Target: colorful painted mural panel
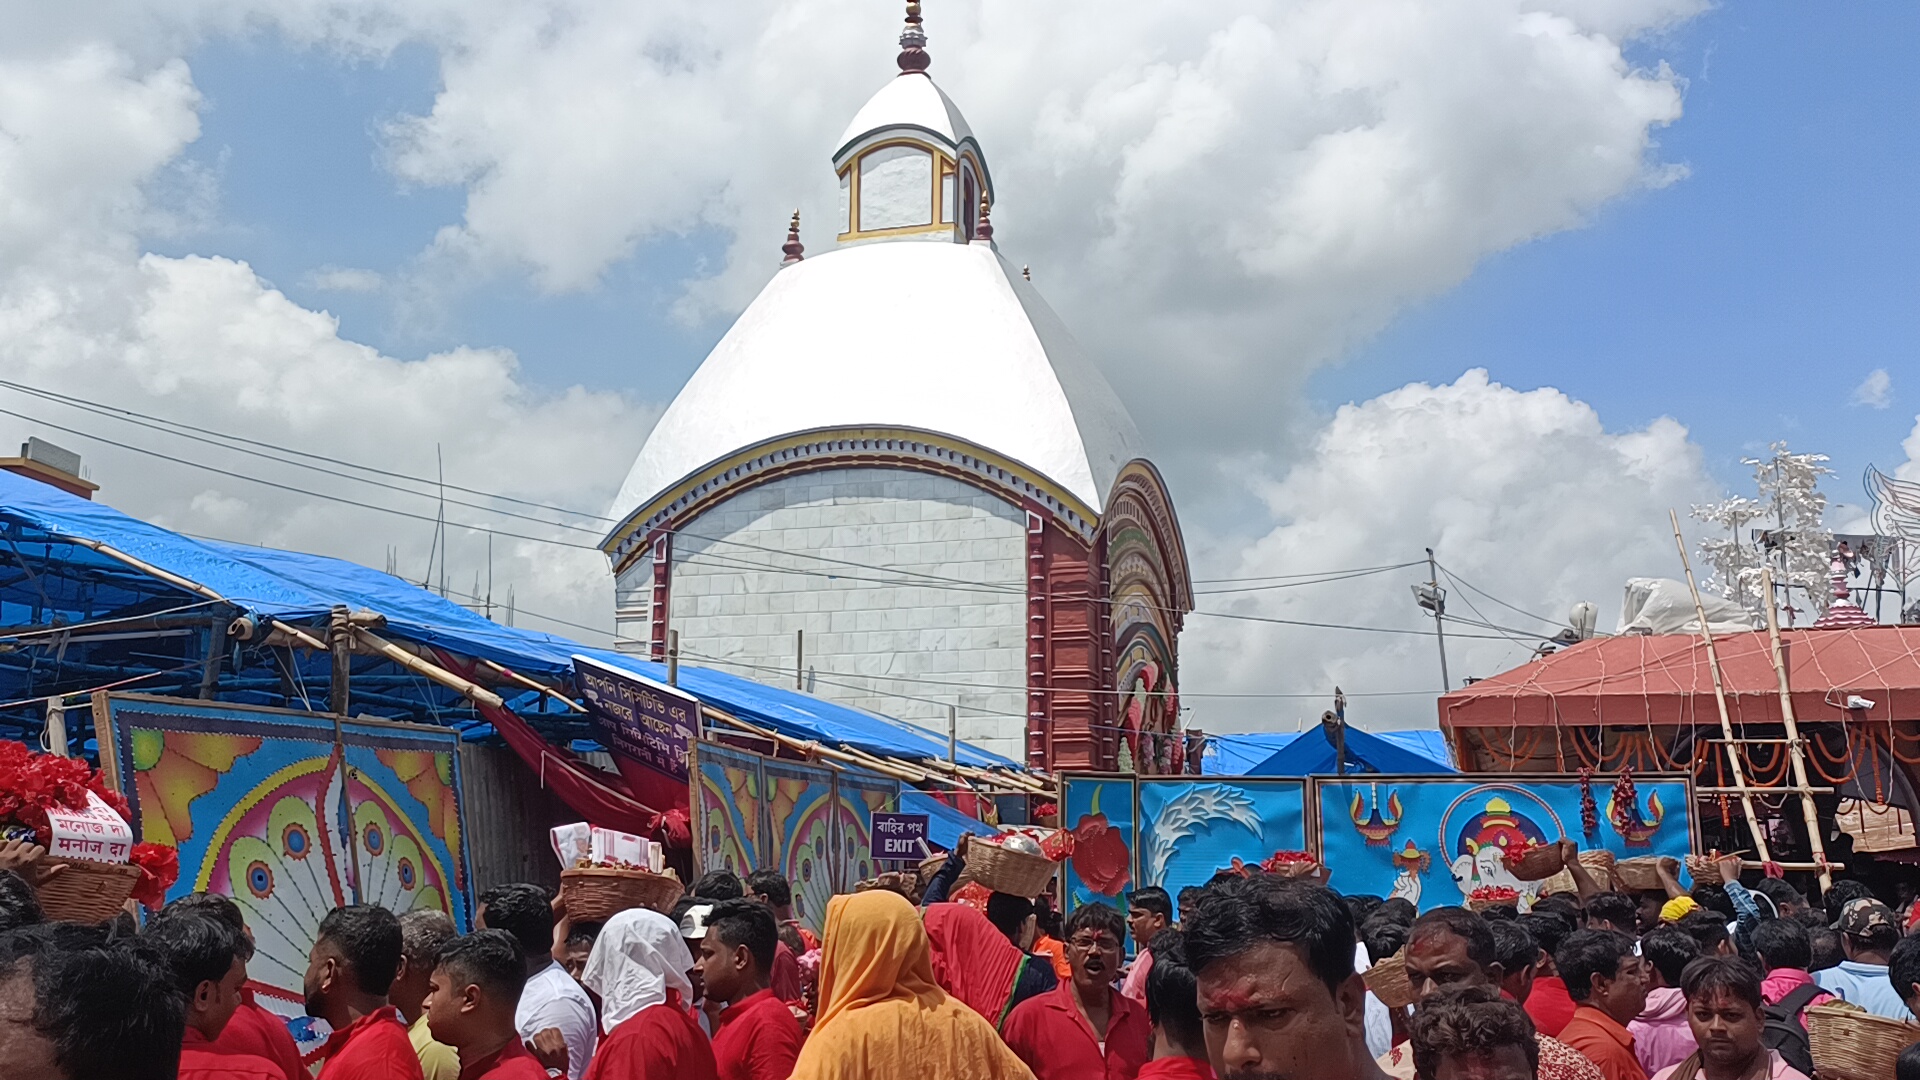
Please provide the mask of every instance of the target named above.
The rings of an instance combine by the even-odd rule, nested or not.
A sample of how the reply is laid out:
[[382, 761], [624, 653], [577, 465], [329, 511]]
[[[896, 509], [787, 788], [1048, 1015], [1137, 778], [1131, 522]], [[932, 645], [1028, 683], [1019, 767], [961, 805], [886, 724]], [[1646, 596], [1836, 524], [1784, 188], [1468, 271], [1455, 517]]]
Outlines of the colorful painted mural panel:
[[872, 817], [874, 813], [895, 809], [899, 798], [900, 783], [877, 775], [844, 771], [835, 777], [837, 809], [836, 835], [839, 891], [850, 891], [856, 882], [874, 877], [880, 870], [871, 856]]
[[1074, 834], [1074, 852], [1066, 863], [1063, 907], [1068, 910], [1091, 901], [1118, 905], [1121, 894], [1130, 888], [1136, 872], [1135, 808], [1133, 779], [1126, 777], [1062, 776], [1061, 825]]
[[699, 744], [696, 757], [698, 785], [693, 804], [696, 809], [695, 828], [700, 866], [704, 869], [727, 869], [743, 876], [761, 865], [762, 839], [762, 778], [759, 755], [714, 744]]
[[1181, 888], [1202, 885], [1217, 871], [1231, 867], [1235, 858], [1254, 865], [1278, 851], [1307, 850], [1306, 783], [1300, 780], [1235, 778], [1198, 780], [1144, 779], [1139, 780], [1139, 885], [1161, 887], [1176, 898]]
[[1315, 780], [1319, 818], [1318, 851], [1332, 873], [1330, 885], [1344, 892], [1406, 897], [1422, 909], [1461, 903], [1473, 887], [1505, 885], [1528, 897], [1538, 892], [1539, 883], [1518, 881], [1505, 866], [1501, 853], [1519, 843], [1547, 843], [1570, 837], [1586, 849], [1605, 848], [1621, 858], [1645, 855], [1685, 856], [1693, 847], [1692, 798], [1684, 777], [1639, 777], [1635, 807], [1615, 813], [1610, 804], [1611, 777], [1591, 781], [1600, 809], [1594, 834], [1583, 833], [1580, 781], [1567, 777], [1511, 776], [1495, 782], [1455, 777], [1372, 776], [1345, 780], [1322, 778]]

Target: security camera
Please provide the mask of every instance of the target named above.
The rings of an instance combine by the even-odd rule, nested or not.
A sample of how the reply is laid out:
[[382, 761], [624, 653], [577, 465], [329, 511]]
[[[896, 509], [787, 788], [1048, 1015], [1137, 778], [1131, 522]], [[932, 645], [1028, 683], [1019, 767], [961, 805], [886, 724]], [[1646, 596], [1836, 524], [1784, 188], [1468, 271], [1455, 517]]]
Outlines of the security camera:
[[1846, 699], [1846, 709], [1851, 710], [1870, 710], [1876, 705], [1873, 700], [1857, 695], [1849, 694]]

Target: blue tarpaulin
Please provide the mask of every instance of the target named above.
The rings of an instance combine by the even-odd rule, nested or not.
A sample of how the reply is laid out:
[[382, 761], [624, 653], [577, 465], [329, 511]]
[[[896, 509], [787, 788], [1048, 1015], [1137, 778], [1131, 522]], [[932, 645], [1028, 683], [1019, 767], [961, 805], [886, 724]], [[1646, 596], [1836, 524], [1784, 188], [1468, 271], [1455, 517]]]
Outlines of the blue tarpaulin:
[[911, 790], [903, 790], [899, 800], [900, 811], [904, 813], [927, 814], [929, 818], [928, 840], [949, 850], [954, 849], [962, 835], [971, 834], [989, 836], [996, 834], [998, 830], [968, 815], [925, 793]]
[[[1214, 736], [1202, 764], [1205, 775], [1284, 776], [1330, 775], [1337, 771], [1334, 747], [1318, 725], [1298, 733], [1271, 733]], [[1437, 729], [1369, 733], [1349, 725], [1346, 730], [1346, 748], [1350, 770], [1403, 774], [1456, 773], [1443, 736]]]
[[[501, 625], [399, 578], [340, 559], [186, 537], [19, 475], [0, 471], [0, 548], [30, 571], [0, 585], [0, 626], [71, 624], [163, 610], [214, 612], [209, 598], [101, 552], [92, 545], [104, 545], [211, 592], [234, 610], [315, 631], [336, 605], [379, 613], [387, 622], [380, 635], [484, 659], [546, 682], [570, 680], [575, 653], [664, 682], [666, 666], [628, 655], [587, 647], [560, 636]], [[947, 739], [911, 724], [710, 669], [683, 664], [678, 669], [679, 686], [712, 706], [789, 736], [891, 757], [920, 760], [947, 757]], [[50, 685], [38, 667], [0, 669], [0, 694], [13, 699], [68, 687]], [[1017, 763], [961, 742], [956, 757], [960, 764], [1015, 768]], [[420, 695], [438, 692], [397, 678], [399, 688]], [[509, 703], [522, 712], [538, 706], [536, 694]], [[198, 660], [194, 670], [175, 677], [199, 682]], [[157, 690], [170, 684], [155, 682], [132, 688]], [[157, 664], [129, 663], [130, 674]], [[379, 700], [356, 692], [355, 703]]]

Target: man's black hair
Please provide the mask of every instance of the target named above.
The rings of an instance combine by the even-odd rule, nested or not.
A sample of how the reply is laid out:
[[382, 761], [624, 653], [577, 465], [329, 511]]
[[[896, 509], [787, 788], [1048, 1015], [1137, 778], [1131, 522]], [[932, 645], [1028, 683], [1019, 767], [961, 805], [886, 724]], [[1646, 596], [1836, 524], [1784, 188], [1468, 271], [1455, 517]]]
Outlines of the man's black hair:
[[764, 973], [772, 967], [778, 941], [778, 927], [772, 908], [766, 904], [753, 900], [740, 899], [718, 903], [708, 917], [706, 923], [709, 935], [717, 935], [720, 943], [728, 950], [745, 945], [757, 969]]
[[1411, 946], [1428, 937], [1438, 934], [1450, 934], [1461, 939], [1466, 945], [1468, 959], [1483, 969], [1498, 962], [1498, 951], [1492, 931], [1487, 921], [1476, 914], [1462, 907], [1438, 907], [1423, 914], [1410, 926], [1408, 942]]
[[491, 998], [509, 1005], [517, 1005], [527, 978], [521, 947], [513, 935], [506, 931], [497, 929], [482, 929], [446, 942], [440, 950], [436, 966], [458, 990], [468, 985], [479, 985]]
[[1188, 886], [1179, 890], [1177, 897], [1178, 916], [1182, 920], [1190, 918], [1195, 910], [1205, 890], [1203, 886]]
[[1150, 1021], [1166, 1031], [1171, 1041], [1186, 1050], [1199, 1050], [1205, 1047], [1203, 1025], [1197, 1005], [1196, 978], [1188, 966], [1183, 931], [1169, 928], [1158, 932], [1147, 946], [1152, 954], [1153, 962], [1146, 979], [1146, 1003]]
[[1763, 1008], [1762, 975], [1758, 968], [1744, 958], [1723, 956], [1703, 956], [1688, 964], [1681, 977], [1680, 988], [1689, 1003], [1724, 992], [1752, 1006], [1757, 1012]]
[[1920, 1041], [1905, 1048], [1896, 1060], [1895, 1080], [1920, 1080]]
[[483, 892], [477, 903], [484, 908], [485, 928], [507, 931], [519, 944], [525, 957], [545, 956], [551, 951], [554, 917], [548, 892], [541, 886], [523, 883], [496, 886]]
[[1582, 918], [1582, 909], [1576, 902], [1562, 895], [1548, 895], [1536, 899], [1530, 909], [1530, 914], [1547, 914], [1557, 916], [1567, 924], [1569, 933], [1578, 926]]
[[1633, 928], [1637, 923], [1639, 907], [1637, 898], [1621, 892], [1601, 892], [1588, 899], [1585, 910], [1589, 923], [1604, 921], [1616, 928]]
[[1032, 899], [999, 892], [989, 893], [985, 914], [989, 921], [1007, 937], [1011, 940], [1017, 937], [1026, 918], [1036, 913]]
[[777, 908], [788, 906], [792, 903], [792, 892], [790, 883], [787, 878], [774, 869], [759, 869], [749, 874], [745, 880], [746, 893], [765, 896], [770, 904]]
[[1112, 906], [1098, 902], [1091, 902], [1078, 907], [1068, 915], [1063, 928], [1064, 933], [1069, 940], [1083, 929], [1108, 932], [1123, 946], [1127, 939], [1127, 926], [1124, 916]]
[[1693, 937], [1703, 955], [1716, 952], [1722, 943], [1730, 938], [1725, 921], [1716, 911], [1697, 910], [1682, 916], [1674, 925]]
[[0, 934], [0, 985], [18, 979], [30, 982], [33, 999], [32, 1027], [53, 1045], [55, 1065], [66, 1077], [90, 1080], [171, 1080], [176, 1076], [185, 1024], [185, 1000], [174, 988], [172, 976], [150, 945], [135, 939], [110, 939], [97, 928], [44, 922]]
[[723, 869], [716, 869], [704, 873], [695, 882], [689, 892], [692, 896], [705, 901], [716, 902], [743, 898], [746, 893], [744, 884], [736, 873]]
[[1675, 925], [1663, 925], [1652, 929], [1640, 941], [1642, 956], [1658, 971], [1667, 986], [1677, 987], [1686, 965], [1701, 954], [1701, 947], [1694, 937]]
[[1574, 925], [1557, 913], [1540, 911], [1536, 909], [1520, 916], [1515, 922], [1530, 933], [1543, 951], [1551, 956], [1574, 930]]
[[34, 889], [23, 877], [11, 870], [0, 870], [0, 932], [44, 922], [44, 915]]
[[570, 924], [566, 945], [570, 948], [583, 947], [591, 947], [597, 939], [605, 923], [598, 921], [578, 921]]
[[677, 927], [681, 924], [684, 918], [691, 909], [709, 902], [694, 897], [686, 894], [676, 901], [669, 913], [669, 917]]
[[390, 910], [372, 905], [351, 905], [333, 909], [321, 922], [315, 941], [327, 941], [338, 949], [352, 971], [355, 983], [362, 992], [384, 996], [390, 991], [403, 955], [403, 935], [398, 918]]
[[1903, 938], [1891, 952], [1888, 967], [1888, 978], [1899, 997], [1904, 1001], [1910, 999], [1914, 993], [1913, 985], [1920, 982], [1920, 935]]
[[1126, 896], [1128, 909], [1138, 908], [1160, 916], [1171, 922], [1174, 916], [1173, 902], [1169, 894], [1162, 888], [1151, 886], [1135, 890]]
[[1506, 975], [1512, 975], [1531, 968], [1539, 959], [1540, 947], [1531, 933], [1516, 919], [1490, 922], [1488, 926], [1493, 938], [1497, 959]]
[[1846, 960], [1840, 933], [1829, 926], [1809, 928], [1810, 958], [1809, 972], [1815, 972], [1832, 969]]
[[424, 970], [430, 973], [437, 964], [441, 950], [459, 935], [455, 925], [446, 913], [436, 910], [422, 909], [407, 912], [399, 917], [402, 936], [402, 950], [410, 971]]
[[1198, 976], [1211, 966], [1265, 942], [1292, 946], [1301, 951], [1311, 972], [1333, 993], [1337, 993], [1354, 973], [1353, 929], [1347, 908], [1337, 895], [1323, 886], [1262, 874], [1229, 886], [1209, 891], [1185, 935], [1190, 966]]
[[1789, 904], [1803, 904], [1807, 903], [1805, 895], [1783, 879], [1775, 878], [1764, 878], [1751, 890], [1756, 893], [1767, 896], [1774, 905], [1776, 912], [1784, 913]]
[[1345, 894], [1343, 899], [1349, 910], [1349, 915], [1356, 927], [1363, 927], [1368, 917], [1385, 901], [1381, 896], [1370, 894]]
[[1572, 933], [1555, 952], [1556, 967], [1573, 1001], [1582, 1002], [1588, 1000], [1592, 991], [1592, 976], [1597, 975], [1610, 979], [1617, 977], [1621, 961], [1633, 953], [1634, 939], [1617, 930], [1583, 930]]
[[1410, 927], [1391, 918], [1383, 918], [1377, 914], [1361, 925], [1359, 933], [1362, 943], [1367, 949], [1371, 962], [1378, 963], [1391, 957], [1406, 945]]
[[193, 892], [180, 897], [168, 903], [154, 916], [154, 920], [165, 920], [173, 917], [192, 916], [211, 918], [222, 923], [238, 935], [241, 948], [241, 960], [252, 961], [255, 946], [248, 934], [244, 916], [237, 904], [227, 896], [209, 892]]
[[1046, 896], [1042, 895], [1033, 899], [1034, 914], [1036, 918], [1036, 926], [1040, 932], [1056, 939], [1061, 936], [1063, 920], [1060, 914], [1053, 906]]
[[1822, 907], [1809, 907], [1795, 912], [1791, 918], [1810, 931], [1816, 928], [1828, 926]]
[[223, 982], [241, 954], [240, 944], [245, 938], [226, 924], [205, 915], [190, 914], [155, 920], [142, 937], [168, 968], [179, 991], [189, 999], [201, 982]]
[[1834, 881], [1823, 897], [1829, 926], [1837, 922], [1846, 904], [1854, 899], [1875, 898], [1871, 888], [1864, 882], [1850, 878], [1843, 878]]
[[1790, 918], [1763, 919], [1753, 927], [1751, 934], [1754, 951], [1758, 954], [1764, 971], [1786, 968], [1808, 970], [1812, 962], [1810, 937], [1805, 927]]
[[1388, 897], [1375, 911], [1372, 917], [1390, 918], [1404, 925], [1410, 925], [1419, 914], [1417, 906], [1404, 897]]
[[1502, 998], [1495, 987], [1469, 986], [1446, 989], [1425, 999], [1414, 1013], [1410, 1026], [1410, 1044], [1417, 1076], [1435, 1077], [1444, 1057], [1489, 1057], [1503, 1047], [1519, 1048], [1527, 1060], [1530, 1075], [1538, 1072], [1539, 1047], [1534, 1024], [1520, 1005]]
[[1691, 890], [1690, 896], [1702, 909], [1717, 913], [1723, 917], [1723, 921], [1730, 921], [1736, 918], [1738, 912], [1723, 885], [1709, 883], [1697, 885]]

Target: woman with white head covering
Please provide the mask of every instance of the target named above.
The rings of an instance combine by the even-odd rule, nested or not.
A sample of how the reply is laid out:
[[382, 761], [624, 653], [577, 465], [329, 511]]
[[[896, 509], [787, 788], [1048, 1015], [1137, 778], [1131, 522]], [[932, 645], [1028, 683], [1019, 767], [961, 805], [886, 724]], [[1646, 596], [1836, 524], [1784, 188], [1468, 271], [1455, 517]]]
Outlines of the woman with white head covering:
[[606, 922], [586, 962], [580, 981], [602, 999], [602, 1027], [606, 1033], [583, 1080], [717, 1080], [716, 1064], [707, 1038], [686, 1010], [693, 994], [689, 974], [694, 962], [677, 926], [667, 917], [651, 910], [633, 909], [615, 914]]

